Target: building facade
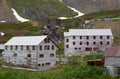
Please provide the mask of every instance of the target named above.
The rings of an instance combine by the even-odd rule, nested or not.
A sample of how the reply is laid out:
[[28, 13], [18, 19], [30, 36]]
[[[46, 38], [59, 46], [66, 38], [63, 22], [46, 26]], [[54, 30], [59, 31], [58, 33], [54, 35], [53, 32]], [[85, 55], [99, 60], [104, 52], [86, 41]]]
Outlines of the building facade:
[[104, 54], [105, 60], [105, 64], [104, 65], [106, 69], [106, 74], [108, 74], [112, 76], [120, 76], [120, 47], [111, 47], [107, 50], [106, 51]]
[[113, 42], [113, 38], [112, 33], [110, 29], [70, 29], [69, 32], [64, 32], [64, 45], [65, 43], [64, 48], [65, 56], [69, 56], [69, 54], [76, 55], [88, 54], [86, 53], [89, 51], [103, 51], [107, 48], [111, 47]]
[[13, 67], [24, 68], [29, 69], [40, 70], [44, 70], [49, 69], [54, 67], [56, 63], [56, 52], [58, 49], [57, 45], [50, 39], [46, 36], [25, 36], [23, 37], [14, 37], [7, 42], [4, 46], [5, 46], [5, 49], [3, 53], [3, 66], [9, 66], [9, 65]]

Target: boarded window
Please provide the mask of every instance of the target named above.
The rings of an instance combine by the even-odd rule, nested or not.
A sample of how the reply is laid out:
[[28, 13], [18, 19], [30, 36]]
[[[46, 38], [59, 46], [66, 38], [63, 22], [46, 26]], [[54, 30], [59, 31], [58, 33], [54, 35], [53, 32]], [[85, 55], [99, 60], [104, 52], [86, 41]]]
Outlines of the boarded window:
[[50, 57], [54, 57], [54, 54], [52, 53], [51, 52]]
[[41, 54], [40, 53], [39, 58], [43, 58], [44, 56], [45, 55]]

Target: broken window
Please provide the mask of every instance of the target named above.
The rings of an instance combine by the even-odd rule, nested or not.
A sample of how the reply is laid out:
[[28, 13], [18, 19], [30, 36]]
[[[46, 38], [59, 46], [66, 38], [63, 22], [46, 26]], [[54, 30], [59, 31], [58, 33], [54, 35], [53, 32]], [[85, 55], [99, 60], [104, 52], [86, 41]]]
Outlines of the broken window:
[[51, 52], [50, 57], [54, 57], [54, 54], [52, 53]]
[[28, 54], [29, 59], [31, 56], [31, 54]]
[[44, 56], [45, 55], [41, 54], [40, 53], [39, 58], [43, 58]]
[[18, 54], [14, 53], [14, 57], [17, 57], [17, 55]]

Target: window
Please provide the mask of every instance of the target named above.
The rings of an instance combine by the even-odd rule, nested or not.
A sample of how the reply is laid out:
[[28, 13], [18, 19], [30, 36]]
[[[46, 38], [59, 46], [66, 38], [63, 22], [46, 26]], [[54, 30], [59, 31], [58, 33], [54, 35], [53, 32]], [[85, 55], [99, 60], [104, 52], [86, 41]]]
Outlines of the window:
[[77, 50], [77, 47], [75, 47], [75, 50]]
[[21, 46], [21, 50], [23, 50], [23, 46]]
[[15, 46], [15, 50], [19, 49], [18, 48], [18, 46]]
[[38, 64], [38, 66], [41, 66], [41, 64]]
[[47, 63], [46, 64], [46, 65], [50, 65], [50, 62], [49, 62]]
[[69, 42], [69, 39], [66, 39], [66, 42]]
[[96, 45], [96, 42], [93, 42], [93, 45]]
[[80, 42], [80, 45], [82, 45], [82, 42]]
[[107, 44], [108, 45], [111, 43], [108, 41]]
[[81, 48], [78, 49], [81, 50]]
[[41, 65], [44, 66], [44, 63]]
[[107, 36], [107, 39], [111, 38], [109, 37], [111, 36]]
[[93, 36], [93, 39], [96, 39], [96, 36]]
[[9, 49], [8, 48], [8, 46], [5, 46], [5, 50]]
[[66, 45], [66, 48], [69, 48], [69, 45]]
[[103, 39], [103, 36], [100, 36], [100, 39]]
[[39, 50], [42, 50], [42, 46], [39, 46]]
[[31, 53], [30, 55], [29, 53], [27, 57], [31, 57]]
[[86, 39], [89, 39], [89, 36], [86, 36]]
[[17, 57], [17, 55], [18, 54], [14, 53], [14, 57]]
[[41, 54], [40, 53], [39, 58], [43, 58], [44, 56], [45, 55]]
[[73, 39], [75, 39], [75, 36], [73, 36]]
[[80, 39], [82, 39], [82, 36], [80, 36]]
[[54, 50], [54, 45], [52, 45], [52, 50]]
[[54, 57], [54, 54], [52, 53], [51, 52], [50, 57]]
[[50, 46], [49, 45], [45, 45], [44, 48], [44, 50], [50, 50]]
[[29, 50], [29, 46], [26, 46], [26, 50]]
[[10, 49], [13, 50], [13, 46], [10, 46]]
[[35, 46], [32, 46], [32, 50], [35, 50]]
[[86, 42], [86, 45], [89, 45], [89, 42]]
[[49, 43], [49, 38], [47, 38], [43, 41], [46, 43]]
[[75, 42], [73, 42], [73, 45], [75, 45]]
[[100, 45], [103, 45], [103, 42], [100, 42]]

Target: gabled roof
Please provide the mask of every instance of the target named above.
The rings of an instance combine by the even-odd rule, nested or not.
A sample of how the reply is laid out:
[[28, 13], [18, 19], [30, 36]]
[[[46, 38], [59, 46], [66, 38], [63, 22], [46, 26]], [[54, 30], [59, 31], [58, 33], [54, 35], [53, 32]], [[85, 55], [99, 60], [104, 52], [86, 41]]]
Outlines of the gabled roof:
[[69, 29], [69, 32], [65, 32], [64, 35], [65, 36], [69, 36], [78, 35], [87, 36], [85, 35], [91, 36], [96, 35], [94, 36], [105, 35], [111, 35], [112, 37], [112, 34], [111, 29]]
[[4, 44], [6, 45], [37, 45], [41, 43], [47, 36], [23, 36], [21, 37], [14, 37], [10, 39], [7, 43]]
[[106, 51], [104, 55], [106, 57], [118, 57], [119, 56], [120, 58], [120, 47], [112, 47], [107, 50]]

